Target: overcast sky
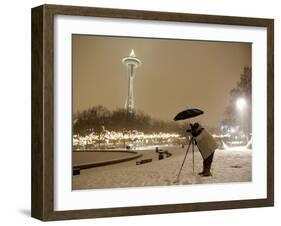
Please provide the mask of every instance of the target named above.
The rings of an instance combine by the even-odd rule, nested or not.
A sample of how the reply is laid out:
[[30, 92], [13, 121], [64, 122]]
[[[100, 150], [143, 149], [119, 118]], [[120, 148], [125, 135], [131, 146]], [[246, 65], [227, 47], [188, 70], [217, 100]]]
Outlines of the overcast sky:
[[244, 66], [251, 66], [251, 43], [235, 43], [181, 40], [149, 39], [137, 38], [108, 37], [84, 35], [73, 35], [73, 112], [81, 111], [96, 105], [102, 105], [111, 110], [124, 107], [128, 91], [128, 77], [126, 67], [121, 63], [122, 58], [130, 54], [131, 49], [134, 49], [136, 55], [142, 62], [141, 67], [137, 68], [134, 83], [134, 91], [135, 109], [140, 110], [155, 118], [166, 120], [171, 120], [178, 112], [187, 108], [198, 108], [203, 110], [205, 114], [194, 119], [208, 126], [217, 126], [220, 122], [229, 99], [229, 91], [236, 86]]

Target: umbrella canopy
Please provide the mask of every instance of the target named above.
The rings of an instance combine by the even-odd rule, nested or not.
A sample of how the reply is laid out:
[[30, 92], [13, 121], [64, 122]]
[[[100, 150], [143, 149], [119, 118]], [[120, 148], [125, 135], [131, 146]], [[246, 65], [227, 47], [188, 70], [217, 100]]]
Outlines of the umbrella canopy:
[[204, 113], [202, 110], [193, 108], [194, 109], [189, 109], [179, 112], [174, 118], [175, 121], [182, 120], [194, 117], [200, 115]]

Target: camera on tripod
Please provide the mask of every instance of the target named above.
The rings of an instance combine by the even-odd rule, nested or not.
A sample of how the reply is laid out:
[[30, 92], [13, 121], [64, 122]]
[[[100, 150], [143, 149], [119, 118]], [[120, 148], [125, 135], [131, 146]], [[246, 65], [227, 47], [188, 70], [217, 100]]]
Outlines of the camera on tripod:
[[191, 124], [193, 123], [190, 123], [188, 128], [187, 128], [186, 132], [191, 134], [193, 137], [198, 137], [196, 136], [200, 135], [203, 130], [203, 126], [202, 128], [199, 123], [195, 122], [197, 123]]

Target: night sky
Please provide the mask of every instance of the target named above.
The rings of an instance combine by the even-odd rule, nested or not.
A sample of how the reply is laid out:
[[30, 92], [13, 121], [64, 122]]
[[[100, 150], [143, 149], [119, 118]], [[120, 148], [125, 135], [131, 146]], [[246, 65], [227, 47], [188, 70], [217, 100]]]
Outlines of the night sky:
[[187, 108], [198, 108], [203, 110], [205, 114], [194, 119], [209, 127], [217, 126], [221, 120], [229, 99], [229, 91], [236, 86], [244, 66], [251, 66], [251, 43], [214, 42], [206, 41], [178, 40], [135, 38], [110, 37], [83, 35], [73, 35], [73, 112], [81, 111], [96, 105], [102, 105], [111, 110], [124, 107], [127, 96], [128, 82], [127, 68], [121, 62], [122, 58], [130, 54], [131, 49], [134, 49], [136, 55], [142, 62], [142, 66], [136, 69], [136, 75], [134, 81], [134, 91], [135, 109], [140, 110], [155, 118], [171, 121], [178, 112]]

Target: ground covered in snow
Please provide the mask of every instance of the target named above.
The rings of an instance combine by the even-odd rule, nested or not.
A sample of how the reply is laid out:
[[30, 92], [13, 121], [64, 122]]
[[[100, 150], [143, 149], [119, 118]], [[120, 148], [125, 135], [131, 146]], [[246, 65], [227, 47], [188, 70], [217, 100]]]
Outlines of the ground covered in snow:
[[[201, 177], [197, 174], [202, 170], [202, 158], [198, 150], [195, 150], [195, 170], [193, 175], [192, 158], [192, 154], [191, 149], [188, 154], [182, 171], [178, 180], [176, 179], [186, 151], [186, 146], [184, 149], [177, 146], [171, 147], [161, 147], [161, 149], [169, 151], [173, 155], [170, 157], [162, 160], [158, 160], [158, 153], [155, 152], [155, 149], [145, 150], [137, 150], [144, 155], [141, 158], [117, 164], [89, 169], [82, 170], [80, 175], [73, 176], [73, 189], [111, 188], [130, 187], [153, 186], [184, 184], [224, 183], [229, 182], [248, 182], [252, 180], [252, 150], [242, 148], [223, 150], [216, 150], [212, 166], [212, 172], [213, 176], [209, 177]], [[153, 162], [140, 165], [136, 165], [136, 161], [142, 160], [143, 159], [152, 158]]]

